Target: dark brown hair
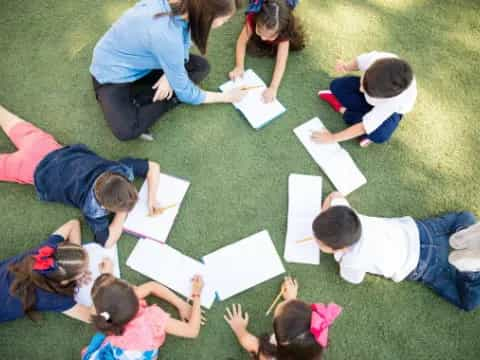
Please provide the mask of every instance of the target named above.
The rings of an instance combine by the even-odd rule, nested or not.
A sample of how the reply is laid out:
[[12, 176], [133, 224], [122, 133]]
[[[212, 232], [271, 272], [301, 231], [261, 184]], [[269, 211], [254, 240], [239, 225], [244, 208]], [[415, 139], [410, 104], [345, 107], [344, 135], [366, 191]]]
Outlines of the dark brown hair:
[[139, 301], [132, 286], [126, 282], [116, 278], [110, 274], [103, 274], [97, 278], [92, 288], [91, 293], [94, 306], [97, 314], [91, 316], [92, 323], [96, 329], [107, 334], [122, 335], [125, 325], [129, 323], [135, 316], [139, 309]]
[[[277, 31], [277, 39], [290, 40], [290, 50], [295, 51], [302, 50], [305, 46], [305, 35], [302, 27], [297, 18], [293, 15], [293, 11], [289, 6], [285, 0], [266, 0], [263, 5], [259, 13], [255, 14], [255, 23], [260, 26], [272, 31]], [[264, 55], [269, 55], [274, 56], [276, 53], [277, 45], [265, 44], [257, 34], [253, 30], [252, 40], [255, 45], [256, 43], [259, 51], [263, 49]], [[263, 46], [259, 44], [263, 42]]]
[[311, 319], [312, 314], [311, 305], [299, 300], [289, 300], [283, 307], [280, 313], [275, 318], [273, 323], [274, 333], [277, 345], [272, 345], [269, 340], [269, 336], [265, 335], [260, 338], [260, 348], [259, 352], [267, 356], [275, 357], [278, 360], [321, 360], [324, 348], [317, 343], [310, 331]]
[[396, 96], [403, 92], [410, 85], [413, 80], [413, 70], [407, 62], [403, 60], [395, 58], [388, 58], [375, 61], [366, 71], [363, 78], [363, 87], [366, 93], [370, 96], [378, 98], [388, 98]]
[[[86, 261], [88, 260], [85, 250], [79, 245], [65, 242], [59, 244], [55, 253], [54, 258], [58, 267], [56, 270], [42, 274], [34, 270], [33, 267], [35, 261], [32, 255], [26, 256], [20, 261], [10, 265], [8, 269], [13, 274], [14, 279], [10, 287], [10, 294], [21, 299], [24, 313], [32, 320], [38, 320], [39, 316], [35, 312], [35, 304], [36, 300], [35, 289], [38, 288], [50, 292], [73, 297], [76, 284], [75, 278], [84, 270]], [[68, 284], [61, 283], [68, 280]]]
[[242, 0], [182, 0], [177, 3], [171, 4], [171, 13], [159, 13], [154, 16], [156, 17], [160, 17], [168, 15], [178, 16], [179, 15], [188, 14], [188, 21], [191, 32], [192, 39], [195, 44], [201, 53], [205, 54], [207, 50], [207, 44], [209, 35], [213, 21], [217, 18], [230, 15], [240, 6]]
[[326, 245], [335, 250], [341, 249], [353, 245], [360, 239], [362, 231], [360, 220], [355, 212], [350, 208], [346, 206], [333, 206], [319, 214], [313, 222], [312, 227], [313, 232], [316, 238]]
[[95, 195], [100, 204], [107, 209], [114, 212], [121, 211], [130, 211], [134, 206], [138, 198], [138, 193], [136, 187], [127, 179], [121, 175], [109, 172], [107, 172], [98, 177], [95, 186]]

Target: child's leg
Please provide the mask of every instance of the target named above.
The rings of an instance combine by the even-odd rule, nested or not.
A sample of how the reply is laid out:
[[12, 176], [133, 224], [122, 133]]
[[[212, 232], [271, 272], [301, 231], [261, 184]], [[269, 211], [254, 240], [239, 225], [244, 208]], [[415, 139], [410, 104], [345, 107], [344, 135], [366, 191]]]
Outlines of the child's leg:
[[[12, 128], [21, 123], [27, 122], [14, 114], [8, 111], [7, 109], [0, 105], [0, 125], [7, 136], [9, 136], [9, 134]], [[14, 142], [13, 139], [12, 142]]]
[[449, 247], [448, 240], [451, 234], [464, 228], [476, 222], [473, 214], [466, 212], [450, 213], [439, 217], [424, 220], [416, 222], [419, 228], [421, 252], [418, 267], [409, 278], [423, 283], [449, 302], [465, 310], [470, 310], [480, 303], [480, 273], [461, 273], [448, 262]]
[[372, 133], [367, 135], [367, 138], [376, 143], [383, 143], [390, 139], [393, 133], [399, 125], [401, 118], [402, 120], [402, 114], [395, 113], [384, 121], [380, 127], [379, 127]]

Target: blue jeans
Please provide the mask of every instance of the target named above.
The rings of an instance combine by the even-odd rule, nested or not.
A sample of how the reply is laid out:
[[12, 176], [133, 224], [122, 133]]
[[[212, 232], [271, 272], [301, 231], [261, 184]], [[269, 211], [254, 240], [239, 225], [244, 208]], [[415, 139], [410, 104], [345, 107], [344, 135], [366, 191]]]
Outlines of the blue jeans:
[[472, 310], [480, 304], [480, 272], [460, 272], [448, 262], [449, 249], [449, 238], [452, 234], [461, 230], [475, 223], [475, 216], [469, 212], [461, 212], [457, 213], [448, 213], [439, 217], [416, 221], [420, 236], [420, 257], [419, 262], [416, 268], [406, 279], [421, 282], [446, 300], [464, 310], [468, 311]]
[[[332, 81], [330, 85], [330, 90], [344, 107], [347, 109], [343, 115], [344, 121], [349, 125], [353, 125], [362, 122], [363, 116], [372, 110], [373, 106], [367, 103], [364, 94], [360, 90], [360, 77], [356, 76], [345, 76], [347, 77], [338, 78]], [[367, 138], [376, 143], [382, 143], [388, 141], [398, 126], [401, 119], [402, 119], [402, 115], [394, 112], [390, 117], [383, 122], [375, 131], [370, 134], [366, 134]]]

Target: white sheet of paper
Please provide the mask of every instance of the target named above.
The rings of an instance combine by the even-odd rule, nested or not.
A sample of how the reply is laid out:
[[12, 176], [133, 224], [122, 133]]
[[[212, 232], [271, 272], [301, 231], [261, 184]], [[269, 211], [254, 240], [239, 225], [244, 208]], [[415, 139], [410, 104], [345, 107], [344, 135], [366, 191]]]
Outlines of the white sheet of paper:
[[320, 262], [320, 250], [314, 241], [310, 241], [302, 243], [297, 243], [297, 241], [313, 236], [312, 231], [312, 222], [319, 213], [321, 208], [322, 196], [322, 177], [297, 174], [290, 174], [288, 184], [288, 212], [287, 231], [285, 244], [284, 257], [287, 262], [318, 265]]
[[175, 204], [174, 207], [166, 209], [162, 214], [152, 217], [148, 216], [148, 185], [146, 180], [140, 189], [138, 200], [134, 208], [129, 213], [124, 225], [124, 231], [131, 233], [138, 236], [148, 238], [162, 242], [166, 242], [169, 234], [181, 205], [183, 199], [190, 185], [188, 181], [162, 173], [159, 179], [159, 186], [157, 196], [157, 201], [161, 207], [165, 207]]
[[208, 278], [212, 280], [218, 296], [220, 300], [224, 300], [233, 296], [285, 272], [282, 262], [276, 250], [268, 232], [265, 230], [260, 232], [232, 244], [224, 247], [203, 257], [203, 261], [208, 270]]
[[189, 257], [169, 246], [149, 239], [140, 239], [127, 260], [127, 266], [140, 273], [162, 284], [187, 298], [191, 295], [192, 291], [191, 280], [196, 274], [202, 275], [205, 284], [202, 292], [201, 301], [201, 305], [209, 309], [212, 305], [215, 299], [215, 291], [207, 274], [205, 265], [200, 262]]
[[365, 177], [361, 172], [347, 151], [342, 148], [338, 143], [328, 144], [320, 144], [314, 143], [311, 139], [311, 135], [312, 131], [320, 131], [326, 128], [319, 118], [314, 118], [294, 129], [294, 132], [301, 142], [305, 147], [314, 160], [323, 170], [337, 189], [345, 196], [346, 196], [368, 182]]
[[286, 111], [285, 107], [277, 100], [267, 104], [262, 101], [262, 94], [267, 87], [261, 78], [252, 71], [254, 70], [248, 69], [244, 74], [242, 78], [235, 81], [230, 81], [220, 86], [220, 91], [225, 92], [237, 87], [244, 86], [262, 86], [259, 88], [253, 89], [249, 91], [242, 101], [234, 104], [235, 107], [242, 112], [253, 128], [258, 129], [262, 127], [275, 118], [279, 116]]
[[78, 288], [74, 297], [76, 302], [81, 305], [90, 306], [92, 305], [91, 293], [91, 289], [95, 280], [100, 274], [99, 265], [103, 260], [106, 257], [110, 258], [113, 263], [113, 275], [120, 279], [120, 272], [117, 247], [116, 245], [111, 248], [105, 248], [98, 244], [94, 243], [89, 243], [82, 246], [88, 252], [89, 260], [89, 270], [92, 276], [92, 281], [88, 284]]

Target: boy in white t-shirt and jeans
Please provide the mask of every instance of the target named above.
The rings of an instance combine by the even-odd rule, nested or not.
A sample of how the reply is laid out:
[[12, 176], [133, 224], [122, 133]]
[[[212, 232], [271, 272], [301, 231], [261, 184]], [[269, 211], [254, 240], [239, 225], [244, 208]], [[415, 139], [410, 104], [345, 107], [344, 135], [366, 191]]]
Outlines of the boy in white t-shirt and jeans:
[[312, 139], [319, 143], [330, 143], [344, 141], [359, 137], [361, 147], [365, 147], [372, 143], [382, 143], [388, 141], [398, 126], [403, 115], [413, 109], [417, 94], [416, 81], [411, 68], [407, 62], [398, 58], [396, 54], [374, 51], [362, 54], [348, 63], [338, 60], [336, 66], [336, 71], [342, 73], [359, 70], [363, 73], [361, 77], [357, 76], [346, 76], [333, 80], [330, 85], [330, 89], [318, 92], [319, 97], [328, 103], [337, 112], [341, 113], [344, 120], [350, 127], [337, 133], [330, 133], [326, 131], [312, 133]]
[[[398, 282], [406, 279], [421, 282], [449, 302], [466, 311], [472, 310], [480, 304], [480, 232], [473, 213], [467, 212], [449, 213], [439, 217], [422, 220], [416, 220], [410, 217], [392, 218], [371, 217], [357, 214], [341, 194], [336, 192], [328, 196], [323, 205], [322, 210], [312, 224], [315, 239], [321, 251], [333, 255], [340, 266], [340, 277], [353, 284], [361, 283], [367, 273], [380, 275]], [[457, 250], [450, 253], [449, 245]]]

